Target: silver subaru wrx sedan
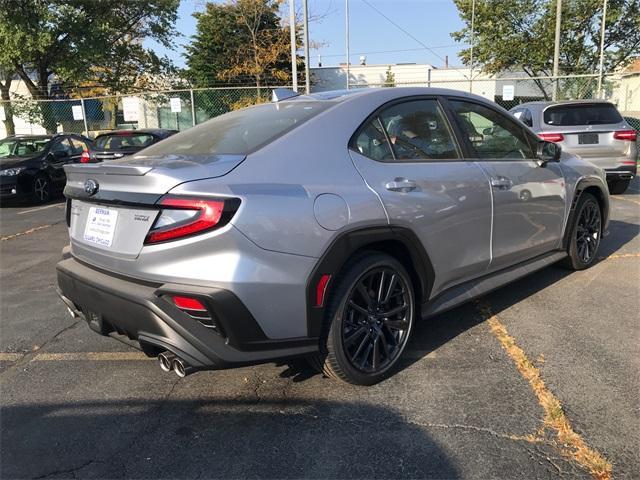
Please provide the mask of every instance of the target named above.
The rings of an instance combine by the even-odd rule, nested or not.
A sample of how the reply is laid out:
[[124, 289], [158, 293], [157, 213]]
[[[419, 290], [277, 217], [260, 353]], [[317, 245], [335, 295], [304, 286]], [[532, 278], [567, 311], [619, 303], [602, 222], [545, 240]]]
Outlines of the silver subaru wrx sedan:
[[608, 223], [609, 199], [604, 171], [564, 151], [554, 143], [544, 142], [502, 108], [478, 96], [443, 89], [394, 88], [302, 95], [278, 92], [280, 100], [225, 114], [146, 148], [135, 155], [107, 163], [66, 166], [67, 219], [71, 243], [57, 267], [59, 294], [73, 316], [83, 315], [90, 328], [103, 335], [120, 335], [136, 341], [147, 355], [158, 356], [161, 369], [183, 376], [199, 370], [221, 369], [302, 356], [328, 376], [358, 385], [375, 384], [393, 372], [418, 320], [449, 309], [560, 260], [572, 269], [585, 269], [593, 264]]

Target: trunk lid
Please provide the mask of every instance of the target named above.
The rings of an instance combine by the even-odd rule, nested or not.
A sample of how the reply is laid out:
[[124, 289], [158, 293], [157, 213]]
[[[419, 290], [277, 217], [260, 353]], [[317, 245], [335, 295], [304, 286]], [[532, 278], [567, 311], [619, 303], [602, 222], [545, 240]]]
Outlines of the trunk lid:
[[74, 255], [92, 264], [109, 268], [114, 258], [135, 259], [142, 249], [146, 235], [151, 228], [160, 211], [155, 204], [163, 195], [179, 184], [194, 180], [224, 176], [244, 160], [244, 155], [173, 156], [160, 157], [136, 156], [101, 164], [75, 164], [64, 166], [68, 181], [64, 192], [68, 199], [68, 219], [71, 242]]

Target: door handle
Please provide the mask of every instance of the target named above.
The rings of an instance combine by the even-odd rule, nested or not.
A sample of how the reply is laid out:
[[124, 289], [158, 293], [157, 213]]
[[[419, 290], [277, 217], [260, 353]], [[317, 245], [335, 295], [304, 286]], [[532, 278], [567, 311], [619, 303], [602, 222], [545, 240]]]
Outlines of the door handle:
[[513, 184], [513, 182], [509, 179], [505, 177], [499, 176], [501, 177], [494, 178], [492, 177], [490, 181], [492, 188], [499, 190], [508, 190], [512, 188]]
[[391, 181], [386, 183], [385, 188], [390, 191], [406, 193], [417, 189], [418, 187], [416, 182], [402, 177], [398, 177]]

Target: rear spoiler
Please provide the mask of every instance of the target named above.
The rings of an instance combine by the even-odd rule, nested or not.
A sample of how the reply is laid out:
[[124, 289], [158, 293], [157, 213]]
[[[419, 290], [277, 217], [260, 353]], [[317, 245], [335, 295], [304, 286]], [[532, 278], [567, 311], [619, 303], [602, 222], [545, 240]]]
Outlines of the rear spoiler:
[[92, 174], [117, 175], [140, 176], [144, 175], [154, 168], [150, 166], [121, 165], [110, 163], [100, 163], [96, 164], [68, 164], [64, 166], [65, 173], [78, 173], [91, 175]]

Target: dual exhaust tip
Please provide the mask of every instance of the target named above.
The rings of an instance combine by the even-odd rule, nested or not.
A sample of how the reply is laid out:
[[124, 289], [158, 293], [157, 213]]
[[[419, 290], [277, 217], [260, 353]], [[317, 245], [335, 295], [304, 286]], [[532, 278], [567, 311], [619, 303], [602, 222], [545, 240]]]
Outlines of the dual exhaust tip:
[[186, 362], [170, 352], [164, 352], [158, 355], [158, 359], [159, 365], [162, 371], [167, 372], [173, 371], [178, 377], [183, 378], [190, 374], [194, 372], [194, 368]]

